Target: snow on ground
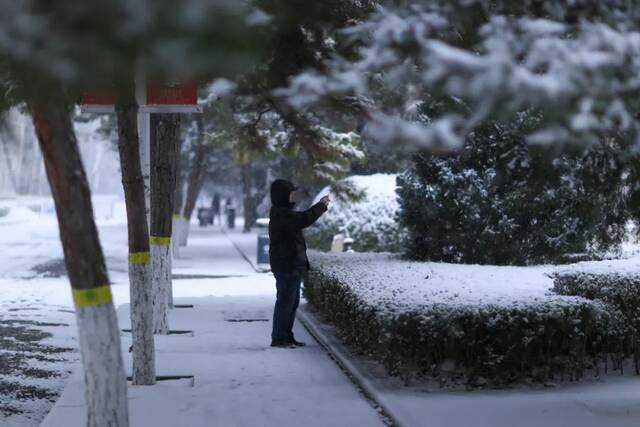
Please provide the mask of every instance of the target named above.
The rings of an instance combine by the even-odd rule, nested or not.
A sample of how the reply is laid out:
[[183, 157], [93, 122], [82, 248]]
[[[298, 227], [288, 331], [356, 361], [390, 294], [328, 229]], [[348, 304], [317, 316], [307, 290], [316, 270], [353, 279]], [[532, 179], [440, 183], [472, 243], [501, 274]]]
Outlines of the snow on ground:
[[353, 354], [341, 340], [333, 327], [321, 321], [307, 309], [306, 314], [322, 332], [330, 347], [345, 355], [352, 363], [353, 373], [373, 386], [381, 402], [406, 426], [453, 427], [634, 427], [640, 426], [640, 377], [610, 375], [597, 379], [567, 384], [548, 384], [544, 387], [520, 386], [516, 389], [459, 391], [434, 390], [432, 386], [419, 384], [407, 386], [400, 379], [388, 376], [382, 366], [359, 355]]
[[[568, 427], [636, 427], [640, 425], [640, 378], [619, 378], [608, 382], [582, 384], [539, 390], [517, 390], [482, 392], [425, 393], [418, 390], [404, 389], [388, 390], [384, 393], [388, 399], [404, 411], [414, 426], [427, 425], [434, 427]], [[428, 420], [428, 424], [423, 424], [423, 420]]]
[[[202, 228], [192, 223], [188, 246], [180, 248], [180, 256], [173, 263], [173, 272], [176, 277], [194, 277], [212, 275], [211, 259], [216, 258], [215, 274], [223, 276], [227, 275], [246, 275], [255, 273], [254, 268], [240, 256], [237, 250], [225, 239], [218, 239], [221, 232], [218, 227], [206, 227]], [[249, 244], [255, 241], [255, 237], [251, 235]], [[240, 231], [232, 233], [243, 235]]]
[[[193, 330], [193, 336], [156, 337], [158, 375], [194, 375], [193, 383], [186, 381], [161, 382], [154, 386], [130, 387], [129, 394], [131, 425], [163, 427], [187, 426], [192, 427], [227, 426], [231, 427], [276, 426], [294, 427], [298, 426], [321, 427], [384, 426], [377, 413], [363, 398], [336, 365], [299, 325], [295, 327], [296, 337], [309, 343], [307, 347], [293, 350], [269, 348], [270, 321], [273, 299], [273, 278], [269, 275], [254, 275], [247, 277], [210, 280], [196, 280], [203, 293], [216, 295], [202, 298], [180, 298], [179, 303], [193, 303], [195, 309], [176, 309], [171, 312], [170, 323], [174, 329]], [[84, 413], [81, 377], [73, 377], [61, 400], [41, 427], [82, 427]], [[123, 326], [128, 326], [126, 305], [118, 311]], [[187, 279], [174, 286], [179, 291], [184, 285], [193, 286]], [[125, 354], [125, 366], [130, 369], [129, 355]], [[127, 335], [122, 343], [126, 346], [130, 343]]]
[[[297, 337], [310, 343], [309, 347], [292, 351], [270, 348], [270, 322], [275, 294], [274, 278], [269, 274], [257, 274], [220, 229], [192, 227], [188, 248], [181, 248], [181, 258], [174, 260], [174, 295], [178, 302], [194, 303], [195, 309], [176, 309], [171, 312], [171, 328], [194, 330], [193, 336], [174, 335], [156, 338], [158, 375], [195, 374], [195, 383], [188, 379], [163, 382], [153, 387], [130, 387], [130, 409], [133, 426], [175, 426], [179, 425], [272, 426], [326, 426], [383, 425], [379, 415], [328, 357], [300, 327], [296, 326]], [[10, 427], [30, 427], [39, 425], [64, 387], [65, 392], [45, 422], [47, 426], [84, 426], [83, 383], [78, 367], [75, 317], [69, 285], [66, 277], [55, 217], [50, 210], [36, 208], [47, 201], [20, 200], [12, 205], [5, 202], [13, 211], [0, 219], [0, 317], [0, 366], [11, 366], [11, 372], [0, 371], [0, 425]], [[115, 305], [127, 304], [129, 299], [127, 269], [127, 235], [122, 206], [116, 203], [111, 216], [107, 204], [98, 217], [99, 232], [109, 270]], [[130, 334], [122, 333], [126, 370], [131, 368], [130, 354], [125, 351], [130, 345]], [[119, 320], [123, 329], [129, 326], [128, 305], [119, 307]], [[238, 236], [245, 247], [252, 247], [256, 236]], [[13, 352], [11, 345], [24, 343], [23, 347]], [[18, 359], [2, 359], [5, 354]]]
[[18, 287], [15, 280], [0, 279], [0, 426], [27, 426], [36, 425], [44, 417], [63, 387], [77, 360], [75, 333], [75, 315], [70, 306], [49, 301], [37, 288], [42, 287], [60, 288], [60, 284], [48, 279], [36, 281]]
[[[47, 413], [64, 387], [78, 360], [75, 316], [60, 243], [57, 224], [51, 199], [40, 197], [23, 197], [0, 201], [0, 329], [0, 426], [37, 426]], [[99, 196], [94, 198], [96, 216], [100, 224], [100, 232], [113, 283], [115, 301], [128, 302], [126, 251], [126, 234], [117, 201], [113, 197]]]
[[255, 227], [252, 233], [245, 233], [241, 231], [242, 227], [232, 230], [226, 229], [225, 233], [232, 242], [235, 248], [243, 254], [244, 259], [248, 261], [255, 271], [266, 271], [270, 270], [270, 266], [267, 264], [258, 264], [257, 253], [258, 248], [257, 243], [258, 235], [266, 235], [268, 238], [268, 228], [260, 227]]
[[[267, 348], [274, 289], [272, 275], [256, 273], [218, 229], [193, 227], [189, 247], [181, 249], [181, 258], [175, 261], [175, 296], [196, 305], [196, 310], [177, 309], [171, 313], [172, 328], [194, 330], [194, 336], [159, 337], [157, 341], [159, 374], [196, 374], [194, 387], [187, 381], [175, 381], [150, 388], [131, 388], [133, 425], [243, 425], [381, 425], [377, 415], [302, 328], [296, 326], [296, 333], [312, 345], [289, 353]], [[81, 420], [82, 378], [68, 375], [77, 361], [75, 319], [68, 282], [64, 274], [56, 220], [42, 199], [19, 204], [2, 201], [0, 208], [0, 353], [0, 425], [15, 427], [37, 426], [67, 382], [79, 387], [67, 387], [72, 404], [61, 408], [74, 414], [73, 420]], [[539, 390], [463, 392], [427, 392], [418, 387], [408, 388], [382, 380], [385, 395], [420, 425], [439, 427], [490, 427], [539, 426], [623, 427], [640, 425], [640, 380], [636, 378], [609, 378], [599, 381]], [[363, 284], [362, 291], [386, 298], [371, 284], [385, 282], [398, 273], [403, 279], [393, 298], [408, 303], [427, 296], [443, 302], [456, 300], [503, 304], [549, 298], [550, 272], [569, 269], [635, 269], [638, 258], [582, 263], [569, 266], [513, 267], [487, 267], [433, 263], [394, 263], [394, 270], [373, 273], [366, 255], [340, 255], [351, 261], [349, 272]], [[109, 268], [115, 304], [128, 303], [126, 230], [122, 205], [105, 200], [97, 203], [99, 230]], [[251, 252], [255, 235], [235, 236], [242, 249]], [[122, 327], [129, 325], [125, 307], [119, 309]], [[129, 337], [123, 334], [123, 347], [128, 347]], [[227, 322], [244, 318], [254, 322]], [[62, 425], [51, 420], [47, 426]], [[334, 268], [345, 268], [339, 261]]]
[[[275, 349], [270, 347], [271, 319], [275, 294], [274, 280], [272, 274], [257, 274], [221, 230], [214, 228], [193, 228], [188, 248], [183, 248], [175, 270], [174, 293], [177, 304], [194, 304], [193, 309], [175, 309], [170, 312], [170, 329], [194, 331], [184, 335], [156, 336], [157, 375], [194, 375], [194, 380], [188, 379], [161, 382], [154, 386], [129, 387], [129, 407], [132, 426], [173, 427], [183, 425], [193, 427], [204, 426], [279, 426], [292, 427], [302, 425], [312, 427], [337, 426], [384, 426], [383, 422], [374, 408], [367, 402], [343, 373], [299, 324], [295, 326], [296, 337], [308, 343], [307, 348]], [[58, 403], [43, 423], [43, 427], [72, 427], [84, 425], [83, 385], [81, 376], [73, 376]], [[128, 305], [123, 305], [118, 310], [121, 328], [129, 328]], [[130, 354], [125, 350], [131, 343], [129, 334], [122, 334], [126, 370], [131, 368]], [[247, 244], [255, 240], [255, 235], [244, 235]]]

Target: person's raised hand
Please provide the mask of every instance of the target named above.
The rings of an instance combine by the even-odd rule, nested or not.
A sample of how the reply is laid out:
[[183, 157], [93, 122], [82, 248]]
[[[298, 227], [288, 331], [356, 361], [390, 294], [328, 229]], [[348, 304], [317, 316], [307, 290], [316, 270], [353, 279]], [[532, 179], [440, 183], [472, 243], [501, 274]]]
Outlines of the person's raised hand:
[[326, 195], [320, 199], [320, 203], [321, 201], [327, 208], [329, 205], [329, 204], [331, 201], [328, 195]]

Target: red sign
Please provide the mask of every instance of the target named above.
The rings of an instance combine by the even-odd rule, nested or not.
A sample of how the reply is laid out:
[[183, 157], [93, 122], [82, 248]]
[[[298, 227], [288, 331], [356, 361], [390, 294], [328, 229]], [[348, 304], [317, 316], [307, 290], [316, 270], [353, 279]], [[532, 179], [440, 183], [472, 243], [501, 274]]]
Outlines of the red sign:
[[[146, 96], [143, 103], [138, 98], [140, 113], [202, 113], [202, 106], [198, 105], [197, 90], [197, 82], [193, 81], [171, 84], [149, 84], [146, 88]], [[97, 113], [104, 114], [114, 113], [114, 106], [116, 98], [113, 90], [93, 90], [82, 92], [80, 102], [83, 112]]]
[[197, 93], [197, 81], [171, 84], [151, 84], [147, 85], [146, 103], [150, 105], [196, 105], [198, 100]]
[[113, 92], [109, 90], [98, 90], [94, 91], [85, 91], [81, 93], [81, 105], [113, 105], [115, 102], [115, 96]]

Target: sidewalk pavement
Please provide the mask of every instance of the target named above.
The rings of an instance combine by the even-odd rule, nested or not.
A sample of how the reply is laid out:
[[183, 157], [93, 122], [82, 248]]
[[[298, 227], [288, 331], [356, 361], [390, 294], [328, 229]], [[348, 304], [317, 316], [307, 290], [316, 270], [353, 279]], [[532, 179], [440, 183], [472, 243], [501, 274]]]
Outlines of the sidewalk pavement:
[[259, 235], [264, 234], [268, 234], [268, 229], [255, 227], [248, 233], [244, 233], [241, 228], [231, 229], [224, 229], [224, 231], [233, 244], [237, 251], [239, 251], [244, 259], [251, 264], [255, 271], [260, 272], [264, 272], [269, 270], [269, 265], [263, 264], [258, 264], [257, 259], [257, 240]]
[[[130, 386], [129, 391], [129, 406], [131, 426], [178, 427], [245, 426], [249, 427], [290, 426], [320, 427], [331, 426], [384, 426], [378, 413], [323, 350], [298, 323], [295, 327], [296, 337], [308, 343], [308, 347], [292, 349], [276, 349], [269, 347], [272, 309], [275, 295], [272, 274], [257, 274], [219, 229], [193, 229], [190, 241], [191, 248], [183, 249], [183, 258], [175, 263], [176, 271], [208, 276], [223, 275], [242, 277], [210, 278], [186, 278], [174, 280], [174, 293], [177, 303], [194, 304], [193, 308], [173, 309], [170, 314], [171, 329], [193, 331], [189, 334], [156, 336], [157, 375], [191, 377], [160, 382], [154, 386]], [[79, 369], [70, 380], [62, 396], [43, 423], [43, 427], [79, 427], [84, 425], [84, 385]], [[119, 320], [122, 328], [129, 328], [129, 308], [127, 304], [118, 308]], [[124, 353], [125, 365], [129, 372], [131, 367], [130, 353]], [[130, 346], [129, 334], [123, 334], [123, 350]]]
[[[219, 226], [201, 228], [192, 224], [187, 246], [180, 248], [179, 258], [173, 258], [173, 275], [181, 276], [233, 275], [250, 275], [256, 272], [255, 267], [244, 259]], [[254, 244], [253, 251], [255, 261], [255, 235], [251, 235], [234, 232], [232, 233], [241, 235], [238, 239], [249, 251], [250, 240]]]

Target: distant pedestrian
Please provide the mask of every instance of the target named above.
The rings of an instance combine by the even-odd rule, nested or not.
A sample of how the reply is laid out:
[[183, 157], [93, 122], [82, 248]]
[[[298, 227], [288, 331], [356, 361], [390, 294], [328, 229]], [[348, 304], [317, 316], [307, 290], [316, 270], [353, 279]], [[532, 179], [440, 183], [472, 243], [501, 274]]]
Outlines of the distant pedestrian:
[[212, 199], [212, 205], [211, 207], [213, 219], [212, 222], [214, 225], [216, 221], [216, 217], [219, 221], [220, 225], [222, 225], [221, 213], [220, 202], [221, 204], [221, 199], [219, 193], [215, 193]]
[[227, 228], [230, 229], [234, 229], [235, 227], [235, 206], [234, 206], [232, 198], [227, 198], [226, 204], [225, 207], [225, 213], [227, 220]]
[[293, 334], [293, 327], [300, 298], [300, 289], [303, 273], [309, 269], [309, 264], [306, 252], [306, 245], [302, 230], [311, 225], [327, 210], [330, 200], [328, 196], [323, 197], [319, 202], [306, 211], [294, 211], [294, 194], [298, 187], [289, 181], [278, 179], [271, 184], [271, 197], [272, 207], [270, 213], [269, 231], [270, 241], [269, 252], [271, 268], [276, 280], [277, 295], [274, 311], [271, 347], [295, 348], [306, 344], [296, 340]]

